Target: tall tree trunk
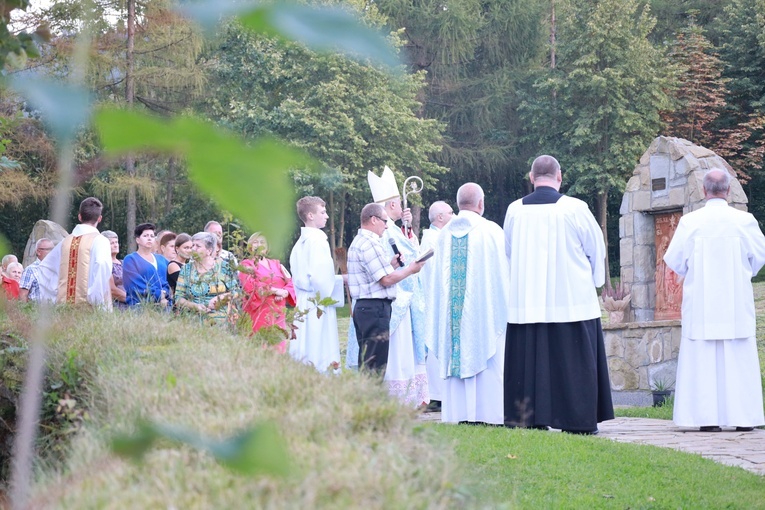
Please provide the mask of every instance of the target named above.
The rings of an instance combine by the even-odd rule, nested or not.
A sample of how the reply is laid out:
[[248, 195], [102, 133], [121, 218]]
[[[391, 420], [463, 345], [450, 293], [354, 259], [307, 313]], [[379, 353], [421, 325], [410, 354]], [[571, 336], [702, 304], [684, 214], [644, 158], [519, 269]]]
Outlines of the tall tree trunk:
[[164, 212], [164, 216], [167, 217], [170, 213], [172, 209], [174, 197], [174, 188], [177, 171], [175, 158], [171, 157], [168, 161], [167, 173], [166, 196]]
[[[127, 0], [128, 15], [127, 20], [126, 75], [126, 101], [130, 109], [133, 105], [135, 92], [134, 69], [134, 49], [135, 27], [135, 0]], [[128, 252], [132, 252], [136, 250], [136, 246], [135, 239], [133, 234], [136, 226], [136, 193], [135, 186], [131, 184], [128, 191], [126, 222], [128, 247]], [[131, 179], [135, 176], [135, 159], [133, 155], [129, 154], [126, 160], [126, 172]]]
[[550, 55], [551, 61], [550, 65], [552, 69], [556, 69], [556, 33], [557, 29], [556, 25], [555, 0], [551, 0], [551, 17], [550, 40]]
[[337, 245], [336, 240], [335, 215], [335, 206], [334, 191], [330, 190], [329, 195], [329, 205], [328, 209], [330, 229], [329, 239], [330, 243], [331, 253], [333, 260], [336, 274], [338, 269], [338, 265], [336, 255], [336, 249]]
[[605, 245], [605, 282], [606, 288], [611, 289], [610, 274], [609, 247], [607, 232], [607, 211], [608, 191], [599, 192], [597, 199], [597, 215], [599, 224], [600, 224]]
[[419, 238], [420, 228], [421, 223], [420, 219], [422, 210], [421, 206], [414, 204], [411, 205], [412, 220], [412, 224], [411, 226], [413, 234], [415, 237]]
[[340, 216], [338, 238], [338, 244], [340, 247], [344, 247], [345, 218], [347, 199], [347, 195], [343, 192], [342, 199], [340, 206]]

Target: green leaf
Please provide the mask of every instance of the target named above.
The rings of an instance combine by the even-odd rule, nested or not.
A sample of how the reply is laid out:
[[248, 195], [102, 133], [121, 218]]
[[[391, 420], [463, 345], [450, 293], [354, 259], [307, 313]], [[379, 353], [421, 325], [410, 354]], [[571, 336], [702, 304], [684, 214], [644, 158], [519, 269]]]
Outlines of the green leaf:
[[288, 452], [285, 443], [275, 426], [271, 424], [263, 424], [244, 431], [229, 439], [216, 443], [210, 443], [210, 451], [221, 463], [238, 472], [248, 475], [267, 474], [277, 476], [286, 476], [289, 472]]
[[49, 80], [36, 75], [34, 79], [27, 77], [14, 77], [10, 79], [11, 87], [18, 93], [27, 99], [32, 106], [41, 111], [43, 121], [50, 130], [53, 137], [61, 143], [71, 141], [79, 130], [85, 125], [91, 113], [91, 98], [88, 92], [83, 88]]
[[362, 24], [356, 15], [344, 8], [328, 6], [321, 7], [302, 5], [291, 2], [279, 2], [263, 4], [233, 0], [202, 0], [204, 1], [183, 4], [178, 10], [210, 31], [224, 17], [236, 15], [244, 27], [252, 31], [302, 43], [310, 49], [321, 52], [339, 52], [358, 60], [369, 59], [391, 67], [397, 67], [400, 63], [397, 56], [388, 42], [381, 33]]
[[157, 439], [162, 438], [190, 446], [198, 450], [210, 453], [217, 461], [236, 472], [247, 475], [261, 475], [286, 476], [290, 469], [286, 444], [274, 424], [264, 423], [242, 431], [229, 438], [218, 440], [205, 437], [188, 429], [171, 425], [144, 422], [139, 425], [138, 433], [132, 436], [117, 436], [112, 441], [112, 451], [120, 456], [139, 461]]
[[151, 447], [158, 436], [152, 424], [145, 422], [140, 422], [137, 433], [133, 435], [127, 435], [123, 434], [115, 436], [111, 442], [111, 448], [114, 453], [122, 457], [137, 461], [141, 460], [145, 454]]
[[5, 237], [1, 234], [0, 235], [0, 252], [1, 254], [5, 254], [10, 253], [10, 245]]
[[391, 67], [397, 66], [400, 62], [387, 41], [380, 33], [361, 24], [356, 15], [344, 8], [330, 6], [314, 7], [284, 2], [280, 2], [264, 6], [239, 16], [240, 21], [244, 27], [256, 32], [260, 32], [299, 42], [311, 49], [320, 52], [331, 52], [336, 51], [358, 60], [368, 58]]
[[261, 138], [249, 146], [234, 136], [210, 123], [191, 117], [182, 117], [169, 121], [144, 114], [112, 108], [105, 108], [97, 112], [94, 120], [107, 154], [117, 154], [145, 149], [169, 152], [185, 156], [188, 165], [190, 178], [224, 208], [245, 222], [249, 227], [260, 231], [267, 237], [275, 252], [282, 249], [294, 227], [294, 191], [288, 173], [290, 169], [314, 166], [315, 162], [307, 154], [270, 138]]

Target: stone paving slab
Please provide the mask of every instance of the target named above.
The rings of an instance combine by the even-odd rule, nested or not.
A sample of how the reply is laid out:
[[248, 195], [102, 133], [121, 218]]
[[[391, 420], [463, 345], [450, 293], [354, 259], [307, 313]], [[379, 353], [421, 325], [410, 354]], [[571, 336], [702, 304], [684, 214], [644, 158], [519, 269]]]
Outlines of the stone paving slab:
[[600, 437], [622, 442], [645, 444], [670, 448], [680, 451], [697, 454], [723, 464], [740, 467], [760, 475], [765, 475], [765, 430], [755, 429], [750, 432], [736, 432], [734, 428], [723, 428], [723, 432], [701, 432], [695, 428], [685, 428], [676, 426], [672, 421], [652, 419], [619, 417], [599, 424]]
[[[765, 475], [765, 430], [755, 429], [750, 432], [736, 432], [734, 428], [723, 428], [723, 432], [701, 432], [696, 428], [684, 428], [676, 426], [671, 420], [619, 417], [599, 424], [600, 433], [595, 437], [609, 439], [619, 442], [643, 444], [669, 448], [688, 453], [699, 454], [703, 457], [727, 465], [740, 467], [760, 475]], [[419, 421], [430, 422], [440, 422], [442, 413], [424, 413], [419, 416]]]

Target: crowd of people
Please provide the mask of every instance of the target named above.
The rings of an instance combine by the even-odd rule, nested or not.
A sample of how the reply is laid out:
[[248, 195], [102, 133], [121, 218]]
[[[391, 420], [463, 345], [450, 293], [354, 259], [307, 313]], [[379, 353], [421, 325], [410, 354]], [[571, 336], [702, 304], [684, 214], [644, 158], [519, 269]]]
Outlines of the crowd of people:
[[[437, 201], [429, 207], [430, 224], [419, 241], [411, 228], [412, 212], [402, 208], [399, 186], [388, 166], [381, 176], [368, 172], [371, 200], [360, 212], [360, 227], [347, 252], [347, 275], [337, 274], [324, 227], [328, 218], [325, 201], [318, 197], [302, 197], [295, 206], [303, 227], [289, 258], [289, 272], [279, 260], [268, 258], [268, 241], [257, 232], [248, 239], [246, 257], [240, 262], [222, 247], [222, 225], [212, 220], [195, 235], [157, 230], [154, 224], [144, 223], [134, 229], [137, 251], [118, 261], [119, 241], [114, 232], [98, 233], [102, 204], [92, 196], [80, 203], [79, 226], [57, 246], [47, 239], [37, 240], [35, 261], [24, 270], [11, 254], [3, 258], [2, 288], [9, 299], [90, 305], [107, 309], [154, 305], [194, 313], [212, 323], [224, 324], [232, 319], [231, 306], [237, 297], [251, 320], [253, 333], [268, 328], [280, 332], [276, 349], [327, 374], [341, 370], [336, 308], [343, 305], [346, 287], [350, 296], [352, 316], [348, 332], [346, 366], [378, 377], [390, 393], [408, 405], [441, 410], [443, 422], [479, 423], [546, 430], [553, 428], [576, 434], [596, 434], [600, 422], [614, 418], [597, 288], [605, 284], [605, 247], [602, 231], [585, 202], [559, 193], [563, 175], [557, 159], [546, 155], [534, 160], [529, 176], [534, 192], [509, 204], [503, 227], [484, 218], [484, 191], [477, 183], [464, 183], [456, 193], [457, 215], [446, 201]], [[677, 424], [715, 432], [728, 425], [744, 431], [764, 424], [751, 279], [765, 263], [765, 239], [752, 215], [725, 206], [731, 179], [726, 170], [710, 170], [703, 180], [708, 206], [684, 216], [663, 260], [684, 283], [682, 332], [674, 416]], [[291, 321], [286, 311], [293, 307], [301, 319]], [[722, 263], [727, 277], [718, 277]]]

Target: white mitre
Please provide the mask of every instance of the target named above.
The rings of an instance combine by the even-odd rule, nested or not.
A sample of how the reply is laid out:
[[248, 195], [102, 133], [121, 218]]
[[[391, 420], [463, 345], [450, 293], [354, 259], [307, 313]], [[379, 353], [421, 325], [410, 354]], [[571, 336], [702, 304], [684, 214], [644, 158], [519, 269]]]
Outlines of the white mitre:
[[368, 175], [368, 181], [373, 198], [374, 203], [383, 203], [394, 198], [400, 197], [400, 193], [392, 170], [386, 165], [382, 174], [383, 175], [379, 177], [369, 170]]

